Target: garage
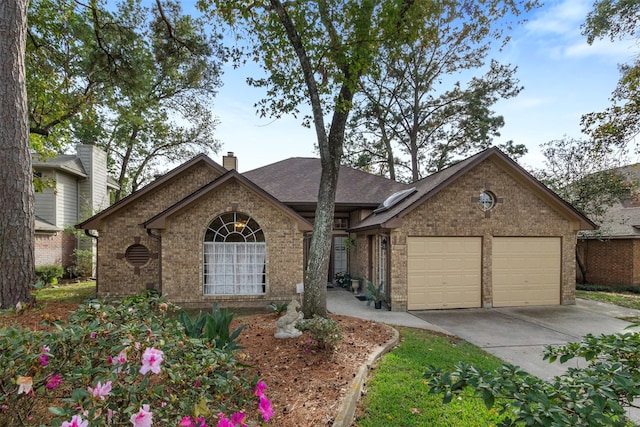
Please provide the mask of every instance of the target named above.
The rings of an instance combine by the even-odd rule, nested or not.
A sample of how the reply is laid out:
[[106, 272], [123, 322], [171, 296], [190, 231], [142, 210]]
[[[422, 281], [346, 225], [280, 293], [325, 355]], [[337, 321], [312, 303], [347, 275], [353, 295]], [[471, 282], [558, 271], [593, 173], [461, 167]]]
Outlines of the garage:
[[494, 237], [492, 245], [492, 271], [493, 307], [546, 305], [560, 305], [561, 257], [561, 239], [557, 237]]
[[408, 237], [407, 241], [408, 249], [408, 310], [463, 308], [473, 308], [481, 306], [481, 281], [482, 239], [478, 237]]

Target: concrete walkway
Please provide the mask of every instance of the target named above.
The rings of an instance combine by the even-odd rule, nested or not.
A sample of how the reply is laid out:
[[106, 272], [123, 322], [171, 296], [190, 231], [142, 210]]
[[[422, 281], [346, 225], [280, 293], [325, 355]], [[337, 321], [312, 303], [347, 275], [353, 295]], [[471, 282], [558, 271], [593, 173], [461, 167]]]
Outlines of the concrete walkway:
[[571, 363], [562, 364], [558, 362], [551, 364], [541, 358], [546, 345], [561, 345], [571, 342], [577, 342], [586, 334], [591, 333], [595, 335], [625, 332], [630, 323], [619, 319], [621, 317], [640, 316], [640, 311], [582, 299], [578, 299], [576, 305], [566, 306], [520, 307], [485, 309], [467, 309], [394, 312], [367, 306], [366, 301], [360, 301], [345, 289], [335, 288], [327, 291], [327, 308], [332, 313], [356, 317], [396, 326], [404, 326], [425, 329], [460, 337], [509, 363], [519, 366], [526, 371], [543, 379], [550, 379], [565, 372], [570, 367], [579, 367], [582, 361], [576, 359]]

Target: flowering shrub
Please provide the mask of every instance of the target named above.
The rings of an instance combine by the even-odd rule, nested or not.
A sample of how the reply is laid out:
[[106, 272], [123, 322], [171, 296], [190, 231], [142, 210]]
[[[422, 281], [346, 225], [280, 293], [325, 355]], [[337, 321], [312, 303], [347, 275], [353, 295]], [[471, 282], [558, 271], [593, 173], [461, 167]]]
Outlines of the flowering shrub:
[[[49, 425], [53, 427], [89, 427], [115, 425], [140, 427], [185, 425], [189, 426], [244, 425], [245, 410], [257, 404], [265, 422], [272, 416], [271, 405], [263, 392], [265, 386], [243, 376], [231, 350], [218, 348], [201, 340], [187, 338], [172, 312], [177, 308], [155, 296], [124, 299], [118, 306], [95, 302], [80, 306], [65, 325], [54, 325], [54, 331], [34, 331], [11, 328], [0, 329], [0, 427], [32, 426]], [[235, 424], [224, 424], [225, 414], [231, 414]]]
[[313, 345], [317, 348], [323, 350], [334, 350], [341, 341], [342, 339], [342, 334], [340, 325], [332, 319], [318, 316], [315, 316], [311, 319], [303, 319], [296, 323], [296, 328], [302, 331], [309, 331], [313, 341], [307, 341], [305, 348], [309, 348]]

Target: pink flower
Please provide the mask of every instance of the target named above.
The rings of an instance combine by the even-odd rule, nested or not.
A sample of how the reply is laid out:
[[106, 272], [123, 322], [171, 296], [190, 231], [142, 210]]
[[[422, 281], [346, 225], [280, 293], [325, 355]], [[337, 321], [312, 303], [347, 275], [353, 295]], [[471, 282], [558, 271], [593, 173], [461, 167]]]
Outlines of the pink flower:
[[95, 332], [91, 332], [90, 337], [92, 338], [90, 339], [95, 339], [97, 337], [97, 333]]
[[151, 427], [153, 423], [152, 418], [153, 414], [149, 410], [149, 404], [143, 404], [138, 413], [131, 416], [130, 421], [134, 427]]
[[142, 363], [143, 365], [140, 370], [140, 374], [144, 375], [148, 372], [151, 371], [156, 374], [160, 374], [160, 364], [163, 360], [163, 351], [152, 348], [148, 348], [143, 352]]
[[263, 416], [264, 421], [267, 422], [274, 414], [271, 404], [271, 403], [263, 394], [260, 398], [259, 409]]
[[127, 356], [126, 349], [125, 349], [120, 352], [115, 360], [117, 364], [123, 364], [127, 362]]
[[190, 417], [188, 416], [184, 416], [178, 426], [181, 427], [192, 427], [192, 422]]
[[253, 391], [254, 395], [258, 397], [262, 396], [264, 395], [264, 391], [267, 387], [266, 383], [263, 382], [259, 380], [256, 386]]
[[62, 423], [61, 427], [88, 427], [88, 420], [83, 420], [80, 415], [74, 415], [71, 420], [70, 422], [66, 421]]
[[201, 382], [198, 380], [197, 379], [194, 383], [194, 387], [196, 387], [196, 388], [201, 386]]
[[103, 386], [99, 380], [95, 388], [89, 387], [87, 388], [88, 392], [92, 394], [94, 398], [98, 398], [101, 400], [105, 400], [106, 396], [108, 396], [111, 391], [111, 387], [112, 383], [111, 381], [107, 381]]
[[54, 389], [58, 387], [62, 384], [62, 379], [61, 375], [57, 374], [49, 378], [45, 386], [46, 389]]
[[49, 356], [48, 356], [45, 354], [41, 354], [39, 358], [40, 362], [42, 366], [47, 366], [49, 363]]
[[218, 413], [219, 421], [216, 427], [235, 427], [235, 426], [230, 419], [225, 418], [223, 413]]
[[246, 416], [247, 415], [241, 412], [239, 413], [234, 413], [231, 418], [231, 422], [233, 426], [235, 426], [239, 425], [242, 427], [246, 427], [247, 425], [243, 422]]
[[199, 417], [196, 419], [196, 423], [200, 423], [195, 427], [207, 427], [205, 418], [201, 417]]

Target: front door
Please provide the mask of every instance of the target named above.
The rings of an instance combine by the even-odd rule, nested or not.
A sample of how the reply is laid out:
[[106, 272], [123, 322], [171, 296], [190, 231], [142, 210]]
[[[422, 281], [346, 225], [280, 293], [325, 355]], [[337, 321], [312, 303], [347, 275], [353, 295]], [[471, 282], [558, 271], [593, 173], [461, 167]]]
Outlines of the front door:
[[333, 236], [333, 268], [331, 280], [335, 277], [336, 273], [348, 271], [348, 262], [347, 249], [345, 243], [347, 236], [340, 235], [342, 236]]

